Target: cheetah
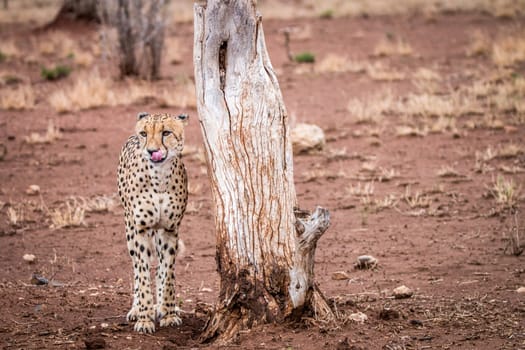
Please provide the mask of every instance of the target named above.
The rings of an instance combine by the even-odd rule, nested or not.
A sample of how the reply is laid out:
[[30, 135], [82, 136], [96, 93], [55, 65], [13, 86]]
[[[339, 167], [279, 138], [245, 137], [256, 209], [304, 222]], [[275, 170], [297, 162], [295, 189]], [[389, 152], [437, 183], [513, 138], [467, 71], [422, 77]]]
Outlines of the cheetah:
[[[124, 208], [125, 218], [125, 230], [128, 250], [132, 260], [134, 276], [133, 303], [127, 317], [127, 321], [135, 321], [134, 330], [141, 333], [154, 333], [156, 319], [161, 327], [182, 324], [175, 298], [175, 260], [179, 243], [179, 227], [186, 208], [188, 195], [186, 171], [181, 156], [184, 139], [184, 129], [188, 119], [188, 115], [150, 114], [141, 111], [138, 115], [134, 135], [129, 138], [121, 151], [118, 170], [118, 193]], [[156, 274], [156, 304], [151, 290], [150, 271], [153, 245], [158, 259], [158, 266]]]

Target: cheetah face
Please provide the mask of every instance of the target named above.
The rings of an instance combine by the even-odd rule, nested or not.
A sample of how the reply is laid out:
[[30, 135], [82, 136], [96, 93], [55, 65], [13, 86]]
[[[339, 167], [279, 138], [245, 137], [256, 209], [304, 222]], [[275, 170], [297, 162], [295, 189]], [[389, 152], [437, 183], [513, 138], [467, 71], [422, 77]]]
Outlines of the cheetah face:
[[174, 116], [167, 114], [149, 114], [141, 111], [137, 116], [136, 132], [144, 158], [156, 164], [160, 164], [176, 156], [180, 155], [183, 149], [184, 137], [184, 126], [187, 124], [188, 116], [184, 114], [178, 116]]

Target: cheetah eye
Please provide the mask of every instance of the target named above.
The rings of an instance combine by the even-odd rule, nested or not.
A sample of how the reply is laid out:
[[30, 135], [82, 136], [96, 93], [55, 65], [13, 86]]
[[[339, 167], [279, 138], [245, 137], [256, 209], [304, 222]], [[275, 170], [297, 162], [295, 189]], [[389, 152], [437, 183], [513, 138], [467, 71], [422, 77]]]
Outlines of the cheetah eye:
[[162, 136], [167, 136], [171, 134], [173, 132], [166, 130], [162, 132]]
[[147, 135], [148, 134], [144, 131], [140, 131], [142, 132], [139, 132], [139, 135], [143, 137], [146, 137]]

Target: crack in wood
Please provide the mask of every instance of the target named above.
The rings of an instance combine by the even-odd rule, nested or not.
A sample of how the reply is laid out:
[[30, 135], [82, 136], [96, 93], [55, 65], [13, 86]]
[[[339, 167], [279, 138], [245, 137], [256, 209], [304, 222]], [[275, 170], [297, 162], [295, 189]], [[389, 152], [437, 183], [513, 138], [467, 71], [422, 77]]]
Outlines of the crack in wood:
[[220, 87], [221, 91], [225, 92], [226, 76], [226, 66], [227, 62], [226, 62], [228, 42], [226, 41], [222, 41], [220, 46], [219, 49], [219, 56], [218, 54], [219, 62], [219, 71]]

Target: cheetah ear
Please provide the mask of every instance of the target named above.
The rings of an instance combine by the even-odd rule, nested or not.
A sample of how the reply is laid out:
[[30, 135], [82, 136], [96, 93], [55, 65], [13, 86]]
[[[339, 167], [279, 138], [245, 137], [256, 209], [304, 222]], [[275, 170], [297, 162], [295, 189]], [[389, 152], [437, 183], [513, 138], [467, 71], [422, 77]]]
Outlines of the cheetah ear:
[[187, 114], [180, 114], [175, 118], [178, 120], [182, 121], [185, 126], [187, 124], [189, 119], [189, 115]]
[[150, 115], [149, 114], [148, 112], [139, 112], [137, 115], [137, 120], [140, 120]]

